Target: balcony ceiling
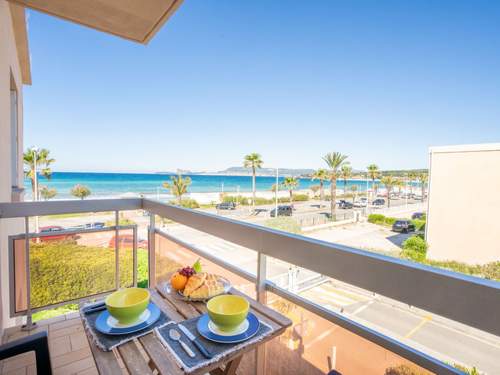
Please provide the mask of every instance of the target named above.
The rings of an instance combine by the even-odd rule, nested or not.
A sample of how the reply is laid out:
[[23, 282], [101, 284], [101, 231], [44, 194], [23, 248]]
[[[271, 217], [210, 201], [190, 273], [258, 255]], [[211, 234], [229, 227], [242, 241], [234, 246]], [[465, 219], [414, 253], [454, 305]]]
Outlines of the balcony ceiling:
[[57, 0], [8, 0], [14, 3], [45, 13], [130, 40], [145, 44], [151, 39], [181, 4], [183, 0], [146, 0], [142, 1], [130, 0], [91, 0], [79, 1]]

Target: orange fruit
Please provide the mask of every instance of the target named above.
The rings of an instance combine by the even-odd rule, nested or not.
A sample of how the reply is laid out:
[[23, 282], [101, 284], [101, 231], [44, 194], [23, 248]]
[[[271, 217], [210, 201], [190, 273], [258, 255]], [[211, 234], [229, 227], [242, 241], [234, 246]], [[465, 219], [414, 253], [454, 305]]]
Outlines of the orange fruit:
[[179, 290], [183, 290], [188, 280], [188, 278], [178, 272], [175, 272], [171, 277], [171, 284], [174, 289]]

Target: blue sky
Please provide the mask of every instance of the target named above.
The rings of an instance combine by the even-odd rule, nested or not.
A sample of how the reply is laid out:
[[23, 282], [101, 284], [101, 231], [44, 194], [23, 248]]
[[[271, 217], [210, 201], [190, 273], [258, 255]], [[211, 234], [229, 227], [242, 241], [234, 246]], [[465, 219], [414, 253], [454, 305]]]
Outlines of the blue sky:
[[281, 1], [187, 0], [147, 47], [35, 12], [29, 11], [29, 30], [33, 85], [25, 88], [25, 146], [35, 145], [49, 148], [56, 159], [55, 170], [96, 171], [150, 171], [183, 169], [216, 170], [240, 164], [244, 154], [255, 151], [262, 154], [266, 166], [317, 168], [323, 166], [321, 158], [326, 152], [339, 151], [348, 155], [353, 167], [361, 169], [374, 162], [384, 169], [427, 167], [429, 146], [500, 141], [500, 1], [333, 1]]

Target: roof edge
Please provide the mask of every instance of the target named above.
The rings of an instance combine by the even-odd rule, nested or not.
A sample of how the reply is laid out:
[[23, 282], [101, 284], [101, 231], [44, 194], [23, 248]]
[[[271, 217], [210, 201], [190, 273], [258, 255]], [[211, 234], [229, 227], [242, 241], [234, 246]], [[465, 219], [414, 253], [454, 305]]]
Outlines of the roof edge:
[[32, 81], [31, 72], [31, 68], [27, 28], [25, 8], [19, 5], [9, 2], [9, 10], [10, 8], [12, 22], [17, 53], [19, 65], [21, 70], [22, 84], [31, 85]]

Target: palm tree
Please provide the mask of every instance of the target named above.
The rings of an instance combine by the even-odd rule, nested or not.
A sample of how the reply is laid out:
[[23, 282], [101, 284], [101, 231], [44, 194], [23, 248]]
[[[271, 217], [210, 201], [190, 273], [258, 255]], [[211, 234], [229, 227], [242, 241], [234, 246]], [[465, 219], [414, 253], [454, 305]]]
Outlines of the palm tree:
[[341, 169], [340, 174], [343, 180], [344, 184], [343, 188], [344, 192], [344, 199], [346, 195], [347, 181], [352, 175], [352, 167], [347, 163], [345, 163], [345, 164], [341, 166]]
[[410, 171], [408, 174], [409, 183], [410, 191], [410, 195], [414, 194], [413, 193], [413, 182], [417, 177], [417, 173], [413, 171]]
[[170, 176], [170, 182], [165, 182], [161, 185], [166, 189], [169, 189], [173, 195], [177, 197], [179, 206], [182, 204], [182, 195], [186, 194], [188, 187], [191, 183], [190, 177], [183, 177], [180, 173], [176, 176]]
[[299, 182], [298, 178], [294, 177], [285, 177], [282, 183], [282, 185], [285, 189], [289, 191], [290, 200], [290, 204], [293, 204], [293, 190], [297, 188], [299, 184]]
[[57, 194], [57, 190], [54, 188], [50, 188], [44, 185], [42, 186], [40, 186], [39, 192], [42, 198], [47, 201], [48, 200], [54, 198]]
[[352, 199], [353, 203], [354, 203], [356, 195], [357, 189], [358, 191], [358, 186], [356, 185], [352, 185], [350, 188], [350, 189], [352, 193]]
[[70, 193], [74, 196], [81, 199], [82, 200], [91, 195], [91, 190], [86, 186], [80, 184], [76, 184], [71, 190]]
[[35, 192], [35, 164], [37, 171], [37, 175], [40, 175], [48, 179], [50, 179], [52, 172], [49, 166], [56, 161], [54, 159], [49, 157], [50, 151], [46, 149], [41, 149], [37, 150], [33, 147], [30, 147], [23, 155], [23, 159], [24, 163], [27, 168], [25, 171], [25, 176], [29, 178], [31, 182], [32, 192], [33, 196], [33, 200], [37, 200], [39, 191]]
[[390, 175], [386, 175], [388, 176], [384, 176], [381, 178], [381, 182], [386, 188], [387, 192], [387, 196], [388, 208], [390, 207], [390, 195], [394, 186], [397, 184], [397, 180], [392, 176]]
[[424, 201], [425, 193], [425, 186], [428, 181], [428, 173], [420, 173], [419, 175], [418, 173], [417, 179], [420, 183], [421, 184], [421, 188], [422, 202]]
[[261, 155], [257, 153], [250, 153], [244, 157], [244, 162], [243, 164], [245, 168], [251, 168], [252, 170], [252, 206], [254, 210], [255, 208], [256, 192], [256, 169], [262, 167], [263, 162], [261, 158]]
[[375, 164], [370, 164], [367, 168], [367, 170], [369, 178], [371, 178], [372, 182], [372, 190], [374, 191], [374, 195], [376, 198], [377, 194], [376, 192], [377, 188], [377, 185], [375, 185], [375, 179], [377, 179], [380, 175], [379, 167]]
[[319, 169], [313, 173], [311, 180], [319, 179], [320, 201], [320, 208], [322, 207], [322, 203], [324, 200], [324, 181], [329, 179], [329, 175], [327, 170], [322, 168]]
[[339, 169], [345, 162], [348, 157], [347, 155], [344, 155], [338, 152], [331, 152], [324, 156], [323, 159], [329, 167], [330, 191], [331, 200], [330, 205], [331, 215], [331, 219], [334, 220], [334, 218], [336, 207], [336, 186]]

